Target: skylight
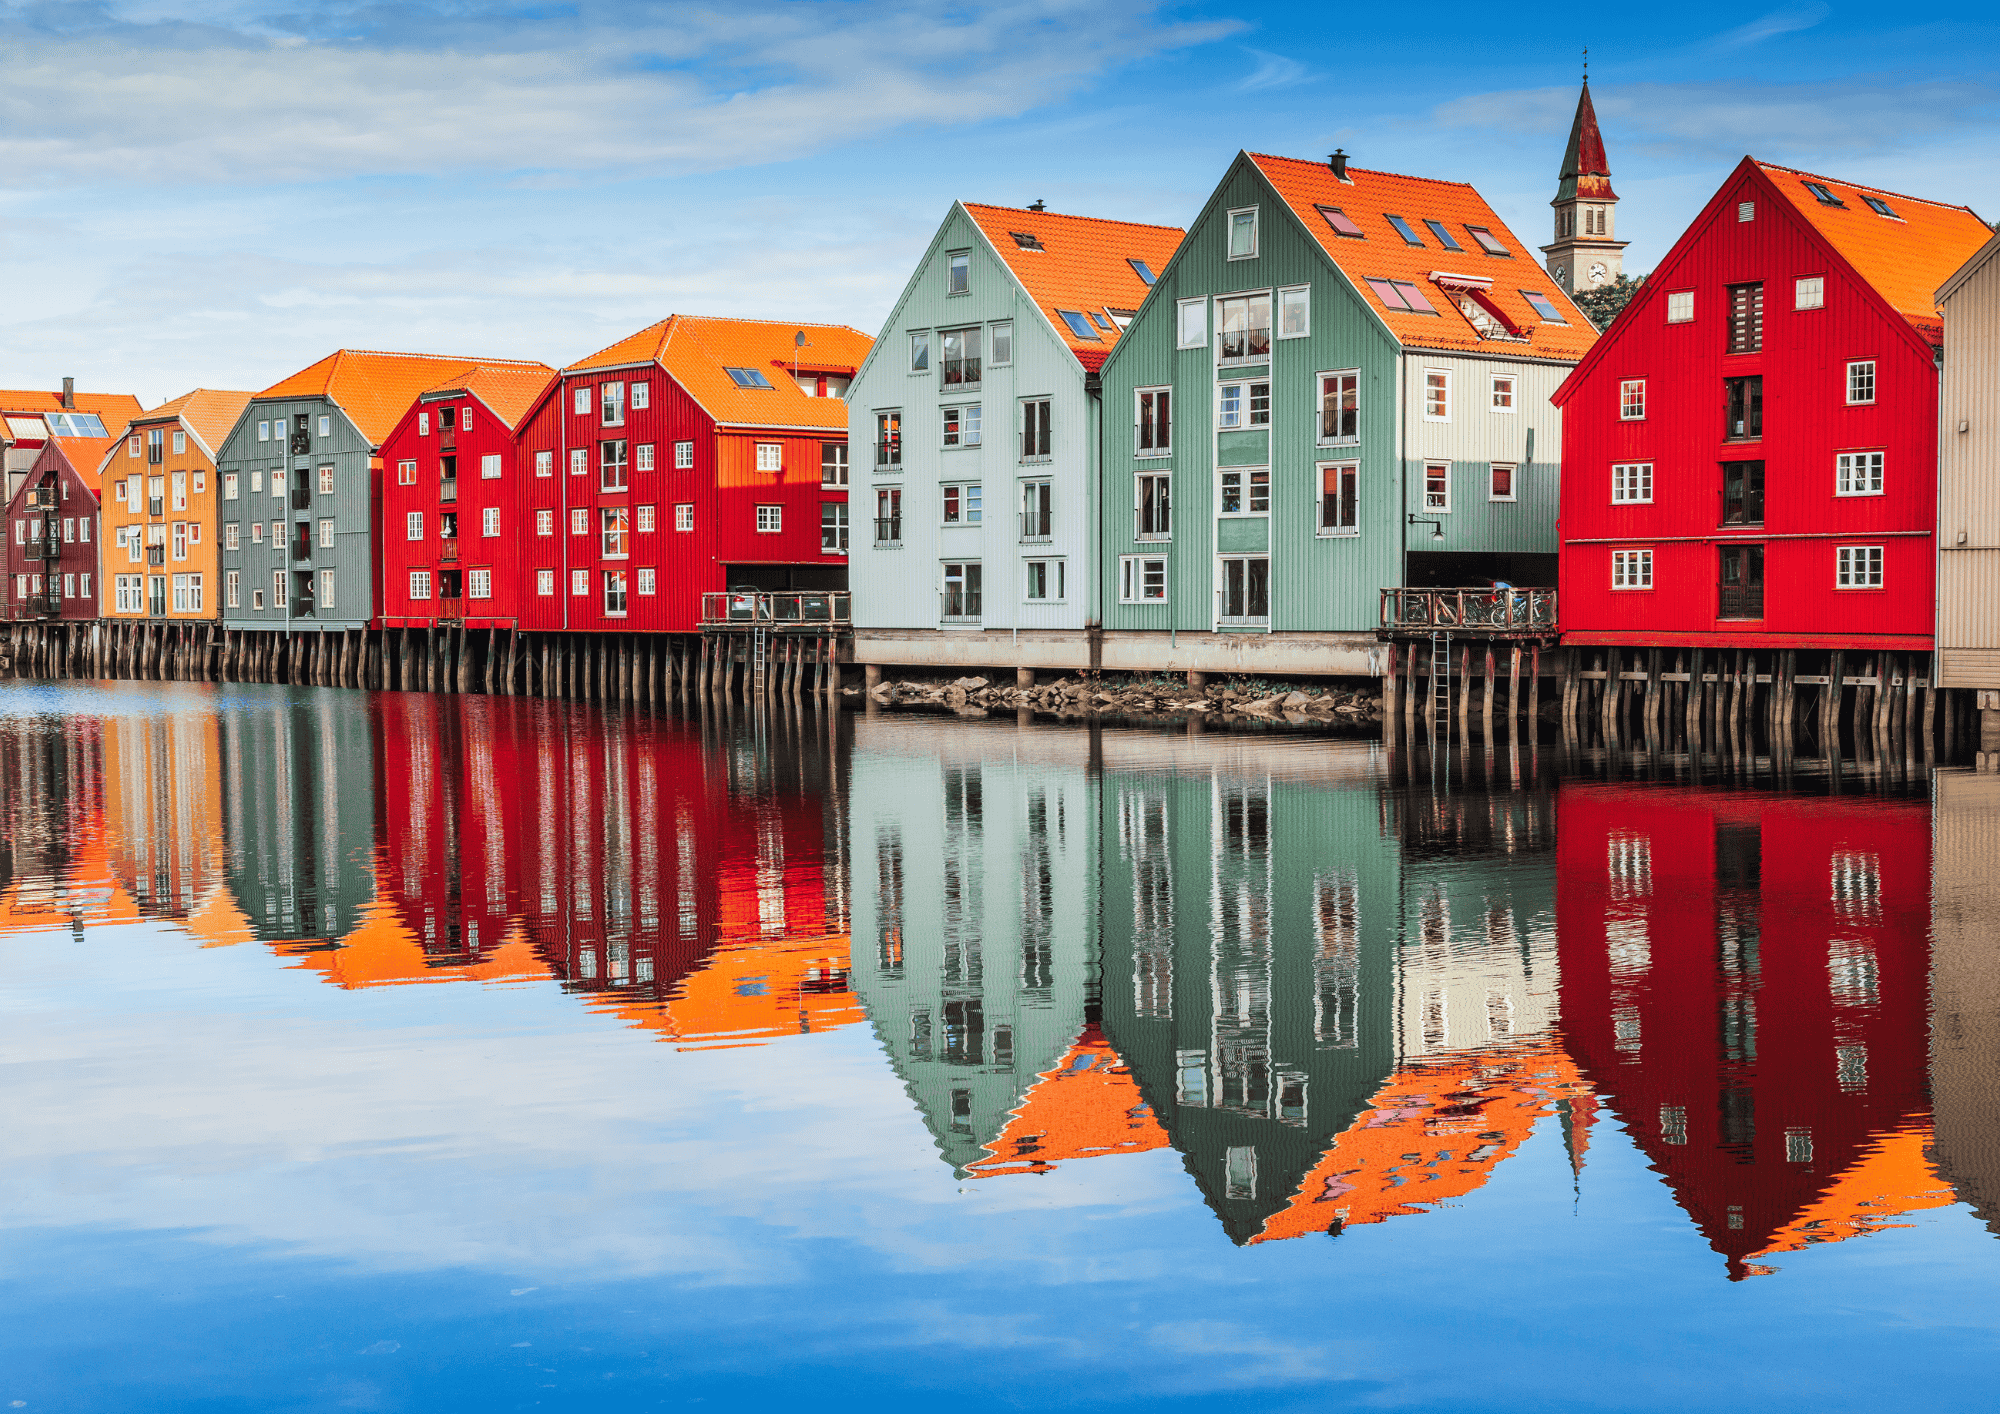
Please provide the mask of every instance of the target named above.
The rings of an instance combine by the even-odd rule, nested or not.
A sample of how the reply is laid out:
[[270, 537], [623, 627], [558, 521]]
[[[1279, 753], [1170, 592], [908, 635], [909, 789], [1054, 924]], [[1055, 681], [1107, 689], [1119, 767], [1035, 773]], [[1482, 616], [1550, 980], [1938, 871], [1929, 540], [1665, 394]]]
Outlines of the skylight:
[[1844, 208], [1845, 204], [1827, 187], [1822, 183], [1811, 181], [1803, 181], [1802, 185], [1814, 196], [1819, 203], [1830, 206]]
[[1496, 238], [1488, 228], [1468, 225], [1465, 229], [1486, 253], [1497, 256], [1510, 257], [1511, 253], [1505, 245]]
[[1100, 336], [1090, 320], [1078, 311], [1058, 309], [1057, 313], [1068, 326], [1073, 335], [1079, 339], [1101, 342]]
[[1449, 231], [1443, 223], [1435, 219], [1425, 218], [1423, 223], [1430, 231], [1444, 249], [1451, 250], [1462, 250], [1463, 246]]
[[57, 437], [84, 437], [101, 438], [108, 435], [99, 415], [85, 413], [61, 412], [48, 414], [48, 424]]
[[1419, 247], [1423, 245], [1421, 238], [1416, 234], [1405, 219], [1397, 215], [1386, 215], [1387, 220], [1408, 245]]
[[1365, 239], [1365, 234], [1361, 228], [1340, 209], [1322, 205], [1316, 208], [1333, 230], [1340, 235], [1351, 238]]
[[1092, 310], [1089, 316], [1093, 323], [1104, 332], [1111, 333], [1117, 332], [1117, 328], [1107, 315]]
[[1037, 236], [1033, 234], [1011, 230], [1010, 234], [1020, 249], [1035, 251], [1042, 251], [1046, 249]]
[[1568, 324], [1566, 320], [1546, 295], [1537, 291], [1523, 290], [1519, 291], [1546, 323]]
[[1104, 313], [1109, 316], [1114, 326], [1121, 331], [1129, 327], [1136, 314], [1134, 310], [1105, 307]]
[[1128, 258], [1128, 263], [1144, 284], [1150, 286], [1155, 283], [1156, 277], [1149, 265], [1143, 260]]
[[1368, 277], [1364, 277], [1386, 308], [1394, 311], [1434, 315], [1439, 313], [1415, 285], [1405, 281]]
[[9, 431], [13, 437], [23, 439], [45, 439], [48, 435], [47, 425], [38, 417], [19, 416], [6, 418]]
[[770, 390], [773, 386], [760, 370], [749, 368], [726, 367], [724, 371], [738, 387], [746, 389], [759, 389]]
[[1893, 219], [1901, 219], [1893, 209], [1883, 199], [1863, 194], [1862, 199], [1873, 211], [1882, 216]]

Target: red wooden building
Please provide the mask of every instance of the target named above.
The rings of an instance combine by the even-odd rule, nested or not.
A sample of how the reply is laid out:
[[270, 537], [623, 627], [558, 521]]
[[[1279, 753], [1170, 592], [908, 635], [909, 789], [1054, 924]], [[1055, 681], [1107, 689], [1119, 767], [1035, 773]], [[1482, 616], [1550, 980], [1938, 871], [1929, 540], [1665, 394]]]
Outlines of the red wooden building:
[[701, 624], [702, 594], [740, 586], [771, 590], [845, 590], [848, 519], [846, 387], [872, 340], [848, 327], [719, 319], [675, 315], [563, 370], [525, 418], [520, 436], [529, 600], [522, 629], [691, 632]]
[[[17, 621], [86, 622], [98, 619], [100, 507], [96, 469], [112, 439], [100, 436], [66, 437], [43, 431], [38, 446], [27, 417], [9, 416], [8, 423], [25, 431], [9, 439], [6, 566], [7, 618]], [[25, 464], [20, 471], [12, 470], [16, 459]]]
[[523, 628], [533, 593], [533, 523], [516, 435], [521, 422], [556, 376], [545, 364], [474, 364], [420, 394], [383, 441], [379, 540], [386, 562], [379, 623], [386, 628], [428, 628], [445, 621], [471, 628]]
[[1744, 159], [1554, 397], [1564, 414], [1559, 598], [1564, 642], [1579, 645], [1928, 651], [1932, 629], [1940, 317], [1932, 293], [1992, 234], [1972, 211]]

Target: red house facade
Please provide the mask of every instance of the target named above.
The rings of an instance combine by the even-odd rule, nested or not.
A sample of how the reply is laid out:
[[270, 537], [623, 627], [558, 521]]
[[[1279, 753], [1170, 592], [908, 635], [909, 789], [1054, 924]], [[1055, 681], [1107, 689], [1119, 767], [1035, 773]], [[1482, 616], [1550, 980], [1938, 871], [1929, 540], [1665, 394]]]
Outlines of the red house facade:
[[847, 385], [871, 345], [868, 336], [847, 327], [702, 318], [676, 315], [563, 370], [526, 416], [519, 441], [525, 495], [527, 600], [520, 627], [532, 630], [692, 632], [701, 622], [702, 594], [739, 586], [767, 590], [845, 590], [848, 537]]
[[1577, 645], [1928, 651], [1932, 634], [1940, 319], [1932, 292], [1992, 234], [1972, 211], [1855, 185], [1745, 158], [1554, 397], [1564, 414], [1559, 583], [1563, 640]]
[[533, 523], [516, 435], [519, 424], [555, 377], [555, 370], [540, 364], [477, 364], [419, 395], [381, 445], [381, 543], [385, 561], [380, 627], [425, 628], [456, 622], [470, 629], [524, 627], [534, 586], [531, 558]]
[[34, 458], [24, 474], [9, 475], [12, 493], [6, 505], [7, 543], [6, 551], [7, 617], [14, 621], [87, 622], [98, 618], [100, 506], [94, 470], [106, 447], [106, 439], [49, 437], [34, 451], [16, 442], [8, 455]]

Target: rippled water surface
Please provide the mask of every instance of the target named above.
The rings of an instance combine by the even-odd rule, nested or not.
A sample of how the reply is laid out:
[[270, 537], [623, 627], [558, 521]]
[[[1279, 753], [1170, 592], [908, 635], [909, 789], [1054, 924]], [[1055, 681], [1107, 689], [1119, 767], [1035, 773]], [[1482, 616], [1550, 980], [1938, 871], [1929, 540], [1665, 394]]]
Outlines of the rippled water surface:
[[0, 1406], [40, 1410], [632, 1409], [705, 1403], [737, 1408], [1415, 1410], [1989, 1409], [2000, 1356], [1999, 787], [1959, 771], [1821, 774], [1519, 746], [1495, 760], [1411, 761], [1375, 742], [901, 716], [624, 717], [573, 704], [248, 686], [0, 686], [0, 1222]]

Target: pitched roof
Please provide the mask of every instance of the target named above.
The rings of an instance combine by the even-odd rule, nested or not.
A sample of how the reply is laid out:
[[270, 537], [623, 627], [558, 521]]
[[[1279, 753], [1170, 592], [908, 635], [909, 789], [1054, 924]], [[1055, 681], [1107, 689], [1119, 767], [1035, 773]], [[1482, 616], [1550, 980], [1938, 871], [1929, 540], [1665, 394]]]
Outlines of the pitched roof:
[[1064, 1160], [1141, 1152], [1166, 1146], [1170, 1141], [1127, 1067], [1094, 1023], [1087, 1023], [1072, 1045], [1052, 1067], [1041, 1072], [1015, 1108], [1003, 1130], [985, 1145], [988, 1155], [967, 1165], [973, 1178], [1049, 1171]]
[[[563, 369], [564, 375], [649, 363], [660, 365], [719, 423], [727, 425], [845, 429], [848, 411], [843, 399], [805, 395], [791, 376], [795, 358], [800, 369], [851, 376], [866, 358], [873, 339], [849, 326], [673, 315]], [[731, 368], [755, 370], [771, 385], [767, 388], [742, 388], [725, 370]], [[807, 340], [802, 348], [794, 340], [802, 332]]]
[[247, 391], [198, 388], [148, 410], [131, 419], [128, 427], [157, 423], [173, 419], [182, 420], [212, 452], [228, 435], [255, 394]]
[[[122, 426], [141, 411], [140, 400], [129, 394], [92, 393], [80, 391], [74, 394], [74, 411], [97, 414], [109, 429]], [[0, 412], [64, 412], [61, 394], [32, 390], [0, 389]]]
[[556, 376], [555, 369], [542, 364], [480, 363], [462, 376], [448, 379], [423, 391], [426, 397], [462, 391], [476, 397], [510, 429], [515, 429]]
[[1579, 198], [1616, 201], [1616, 195], [1611, 186], [1609, 168], [1586, 77], [1583, 84], [1561, 171], [1559, 191], [1552, 204]]
[[379, 446], [420, 393], [437, 386], [456, 386], [479, 368], [538, 370], [545, 377], [554, 371], [534, 361], [474, 358], [342, 349], [256, 394], [257, 401], [322, 395], [337, 403], [373, 446]]
[[[1142, 260], [1155, 275], [1164, 269], [1185, 236], [1184, 229], [962, 202], [965, 210], [1036, 303], [1057, 333], [1087, 370], [1098, 370], [1122, 331], [1114, 322], [1110, 331], [1103, 328], [1107, 310], [1137, 311], [1150, 287], [1129, 262]], [[1070, 328], [1060, 312], [1066, 310], [1091, 320], [1096, 337], [1086, 339]], [[1036, 242], [1032, 247], [1017, 238], [1017, 234]]]
[[[1336, 178], [1326, 163], [1251, 153], [1248, 157], [1403, 345], [1575, 362], [1587, 352], [1597, 338], [1595, 329], [1471, 185], [1348, 167], [1348, 182]], [[1438, 274], [1455, 277], [1523, 336], [1522, 341], [1485, 339], [1457, 303], [1458, 294], [1432, 280]], [[1428, 314], [1393, 308], [1372, 281], [1410, 284], [1438, 313]], [[1523, 291], [1533, 291], [1556, 309], [1566, 322], [1550, 323], [1531, 306]], [[1504, 257], [1485, 253], [1468, 228], [1482, 228], [1509, 253]], [[1321, 208], [1340, 211], [1362, 235], [1339, 234]], [[1410, 245], [1390, 222], [1391, 215], [1403, 220], [1420, 245]], [[1439, 222], [1461, 249], [1445, 248], [1429, 221]]]
[[[1942, 322], [1935, 293], [1994, 233], [1969, 207], [1943, 204], [1747, 158], [1846, 262], [1925, 338], [1934, 344], [1942, 340]], [[1817, 183], [1841, 204], [1823, 203], [1805, 183]], [[1884, 216], [1867, 203], [1870, 196], [1888, 207], [1894, 216]]]

